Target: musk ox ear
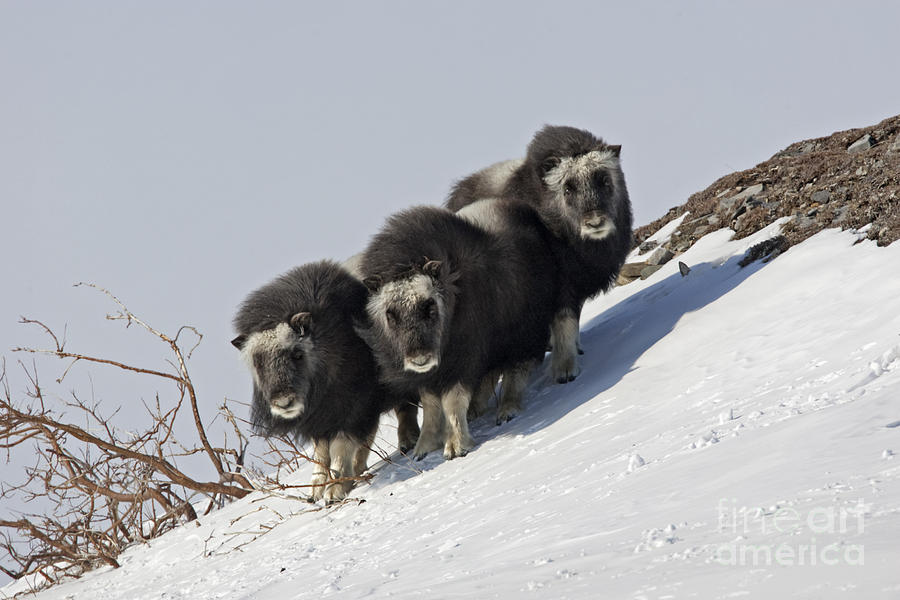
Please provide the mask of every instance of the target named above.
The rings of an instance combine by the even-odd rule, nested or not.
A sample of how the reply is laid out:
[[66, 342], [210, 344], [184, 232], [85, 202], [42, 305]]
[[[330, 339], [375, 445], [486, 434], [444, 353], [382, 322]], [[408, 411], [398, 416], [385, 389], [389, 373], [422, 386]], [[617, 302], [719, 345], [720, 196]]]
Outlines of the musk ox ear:
[[542, 179], [548, 172], [557, 167], [560, 163], [560, 157], [551, 156], [546, 158], [541, 162], [540, 167], [540, 175]]
[[305, 335], [311, 324], [311, 316], [309, 312], [298, 312], [292, 316], [289, 322], [292, 329], [300, 335]]
[[234, 338], [231, 342], [232, 345], [239, 350], [242, 350], [246, 342], [248, 335], [241, 334]]
[[621, 157], [620, 156], [621, 150], [621, 145], [609, 145], [611, 146], [607, 146], [607, 150], [611, 152], [617, 158]]
[[381, 287], [382, 283], [382, 277], [378, 275], [372, 275], [374, 276], [367, 277], [362, 280], [362, 282], [368, 290], [370, 292], [374, 293]]
[[440, 276], [442, 266], [442, 262], [437, 260], [428, 260], [422, 267], [422, 272], [427, 275], [436, 278]]

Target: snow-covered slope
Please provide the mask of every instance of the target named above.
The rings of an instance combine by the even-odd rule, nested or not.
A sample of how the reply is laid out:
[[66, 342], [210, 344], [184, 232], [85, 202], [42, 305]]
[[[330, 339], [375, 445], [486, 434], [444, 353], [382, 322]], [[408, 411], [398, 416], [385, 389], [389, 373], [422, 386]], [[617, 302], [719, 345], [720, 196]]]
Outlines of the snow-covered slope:
[[[767, 264], [736, 265], [747, 248], [778, 230], [778, 223], [750, 238], [731, 242], [728, 229], [709, 234], [679, 258], [693, 269], [683, 278], [674, 260], [649, 279], [618, 288], [586, 306], [583, 320], [584, 372], [575, 382], [561, 387], [535, 378], [523, 415], [499, 428], [487, 417], [473, 424], [479, 446], [466, 457], [448, 462], [435, 453], [419, 464], [394, 455], [392, 464], [374, 464], [375, 478], [351, 494], [362, 501], [326, 509], [282, 498], [251, 496], [124, 555], [120, 570], [102, 569], [38, 595], [40, 599], [350, 598], [725, 598], [745, 596], [777, 598], [900, 598], [900, 457], [900, 383], [900, 244], [879, 248], [852, 232], [824, 231]], [[382, 444], [386, 448], [395, 438], [386, 424]]]

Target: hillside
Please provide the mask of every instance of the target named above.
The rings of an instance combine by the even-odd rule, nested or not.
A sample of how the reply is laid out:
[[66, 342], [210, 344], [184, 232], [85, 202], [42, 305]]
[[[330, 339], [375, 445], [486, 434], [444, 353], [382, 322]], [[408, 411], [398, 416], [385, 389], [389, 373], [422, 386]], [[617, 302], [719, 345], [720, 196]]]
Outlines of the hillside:
[[770, 159], [752, 168], [722, 177], [703, 191], [691, 195], [685, 204], [671, 209], [661, 218], [636, 230], [635, 239], [638, 245], [664, 225], [687, 212], [691, 214], [670, 242], [673, 252], [681, 252], [707, 232], [726, 226], [735, 231], [737, 239], [744, 238], [781, 217], [793, 217], [783, 230], [787, 245], [795, 244], [826, 228], [859, 229], [871, 223], [866, 236], [883, 246], [900, 238], [900, 114], [873, 126], [834, 133], [830, 136], [798, 142], [777, 153]]
[[[900, 417], [900, 328], [897, 227], [897, 157], [890, 148], [900, 133], [900, 117], [874, 127], [793, 145], [756, 168], [723, 178], [656, 222], [640, 230], [629, 264], [645, 262], [650, 248], [670, 248], [678, 258], [586, 305], [582, 319], [583, 375], [568, 385], [556, 385], [537, 375], [528, 390], [524, 414], [498, 428], [490, 415], [473, 424], [477, 447], [465, 458], [445, 462], [438, 452], [415, 464], [393, 451], [389, 461], [369, 460], [374, 478], [353, 491], [351, 500], [329, 509], [290, 498], [252, 495], [124, 554], [119, 570], [103, 568], [35, 596], [40, 599], [359, 598], [732, 598], [741, 596], [783, 598], [900, 598]], [[751, 248], [782, 234], [787, 242], [777, 260], [739, 264]], [[859, 154], [840, 147], [865, 134], [876, 144]], [[379, 444], [389, 454], [395, 439], [390, 422], [383, 424]], [[0, 598], [28, 589], [23, 581], [3, 588]], [[737, 220], [722, 212], [747, 205]], [[761, 191], [727, 202], [761, 183]], [[872, 176], [849, 177], [862, 167]]]

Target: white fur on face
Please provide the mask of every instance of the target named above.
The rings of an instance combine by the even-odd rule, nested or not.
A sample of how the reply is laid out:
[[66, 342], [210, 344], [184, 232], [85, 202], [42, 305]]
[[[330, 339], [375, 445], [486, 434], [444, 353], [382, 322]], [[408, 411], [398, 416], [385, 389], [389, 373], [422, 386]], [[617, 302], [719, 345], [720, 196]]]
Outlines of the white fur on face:
[[[417, 272], [409, 277], [386, 284], [375, 294], [371, 296], [368, 302], [367, 310], [371, 318], [386, 332], [390, 332], [391, 328], [387, 319], [387, 308], [392, 308], [405, 315], [424, 300], [430, 298], [434, 299], [438, 313], [438, 324], [443, 323], [445, 311], [443, 297], [434, 286], [434, 282], [431, 277]], [[439, 360], [438, 356], [432, 356], [430, 361], [418, 364], [406, 359], [411, 358], [415, 359], [419, 357], [404, 357], [404, 368], [409, 371], [425, 373], [437, 366]], [[436, 347], [440, 348], [440, 339], [437, 339]]]
[[273, 415], [286, 420], [294, 419], [302, 414], [305, 409], [305, 404], [301, 401], [296, 401], [296, 399], [286, 407], [277, 406], [275, 403], [270, 403], [270, 409]]
[[603, 151], [596, 150], [576, 157], [562, 157], [558, 165], [546, 173], [544, 180], [549, 189], [561, 189], [565, 182], [571, 179], [583, 179], [589, 177], [596, 171], [600, 169], [606, 169], [612, 173], [620, 168], [619, 161], [613, 152], [607, 150]]
[[582, 223], [581, 232], [581, 238], [598, 241], [606, 238], [612, 235], [616, 232], [616, 228], [612, 219], [605, 217], [602, 224], [599, 228], [591, 228]]
[[552, 194], [556, 208], [579, 232], [583, 238], [594, 240], [603, 239], [615, 233], [615, 227], [611, 219], [607, 218], [605, 223], [599, 228], [586, 227], [582, 221], [582, 216], [577, 208], [569, 205], [565, 197], [565, 183], [575, 180], [580, 189], [589, 185], [589, 180], [597, 170], [603, 169], [607, 171], [616, 193], [623, 185], [618, 157], [609, 150], [596, 150], [577, 157], [562, 157], [558, 165], [546, 173], [543, 181]]
[[259, 375], [254, 364], [254, 355], [273, 355], [285, 348], [294, 347], [296, 335], [292, 328], [286, 323], [280, 323], [274, 328], [250, 334], [240, 352], [242, 358], [250, 369], [256, 383], [260, 384]]
[[419, 373], [427, 373], [436, 367], [439, 363], [438, 358], [431, 354], [423, 363], [423, 360], [404, 358], [404, 370]]
[[[250, 369], [255, 382], [258, 387], [265, 389], [263, 378], [265, 374], [258, 371], [253, 357], [262, 356], [265, 363], [273, 362], [276, 355], [298, 348], [302, 349], [307, 361], [314, 361], [313, 342], [309, 336], [299, 337], [295, 331], [286, 323], [279, 323], [276, 327], [251, 334], [247, 339], [241, 351], [241, 357]], [[269, 398], [269, 407], [272, 414], [280, 418], [288, 420], [293, 419], [301, 415], [305, 409], [305, 403], [295, 395], [282, 401], [280, 396]]]

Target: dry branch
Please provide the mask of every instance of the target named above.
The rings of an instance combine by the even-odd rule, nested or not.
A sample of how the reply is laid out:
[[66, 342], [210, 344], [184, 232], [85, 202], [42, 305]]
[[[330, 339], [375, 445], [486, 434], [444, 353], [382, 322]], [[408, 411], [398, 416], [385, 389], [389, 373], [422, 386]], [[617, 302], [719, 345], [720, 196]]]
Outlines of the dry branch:
[[[209, 441], [201, 417], [196, 393], [186, 362], [203, 336], [193, 327], [181, 327], [174, 336], [160, 332], [130, 312], [122, 302], [105, 289], [89, 284], [81, 284], [100, 290], [115, 302], [120, 310], [106, 318], [136, 324], [166, 344], [173, 357], [171, 371], [135, 366], [122, 361], [66, 350], [66, 342], [40, 321], [22, 318], [23, 323], [40, 327], [52, 342], [49, 349], [17, 348], [13, 351], [54, 357], [69, 361], [56, 383], [60, 383], [77, 363], [91, 363], [174, 383], [178, 394], [168, 407], [157, 397], [155, 406], [144, 405], [151, 418], [143, 430], [120, 432], [112, 424], [110, 415], [100, 414], [99, 406], [82, 402], [74, 392], [69, 402], [55, 402], [46, 398], [34, 364], [18, 363], [26, 377], [26, 398], [17, 402], [11, 393], [4, 360], [0, 372], [0, 449], [6, 450], [8, 463], [15, 452], [34, 452], [36, 462], [24, 470], [24, 481], [17, 484], [3, 483], [0, 498], [40, 499], [48, 512], [0, 520], [0, 549], [8, 555], [0, 570], [14, 578], [32, 575], [48, 585], [104, 563], [117, 568], [117, 557], [127, 546], [159, 535], [185, 521], [198, 518], [194, 504], [202, 495], [210, 498], [210, 508], [228, 499], [242, 498], [257, 487], [242, 473], [247, 441], [231, 414], [238, 447], [214, 447]], [[177, 456], [206, 455], [218, 478], [208, 482], [189, 475], [174, 462]], [[199, 446], [181, 444], [174, 435], [175, 421], [187, 398]], [[180, 345], [184, 332], [194, 333], [197, 341], [186, 353]], [[65, 415], [63, 409], [74, 410], [86, 420], [83, 426]]]

